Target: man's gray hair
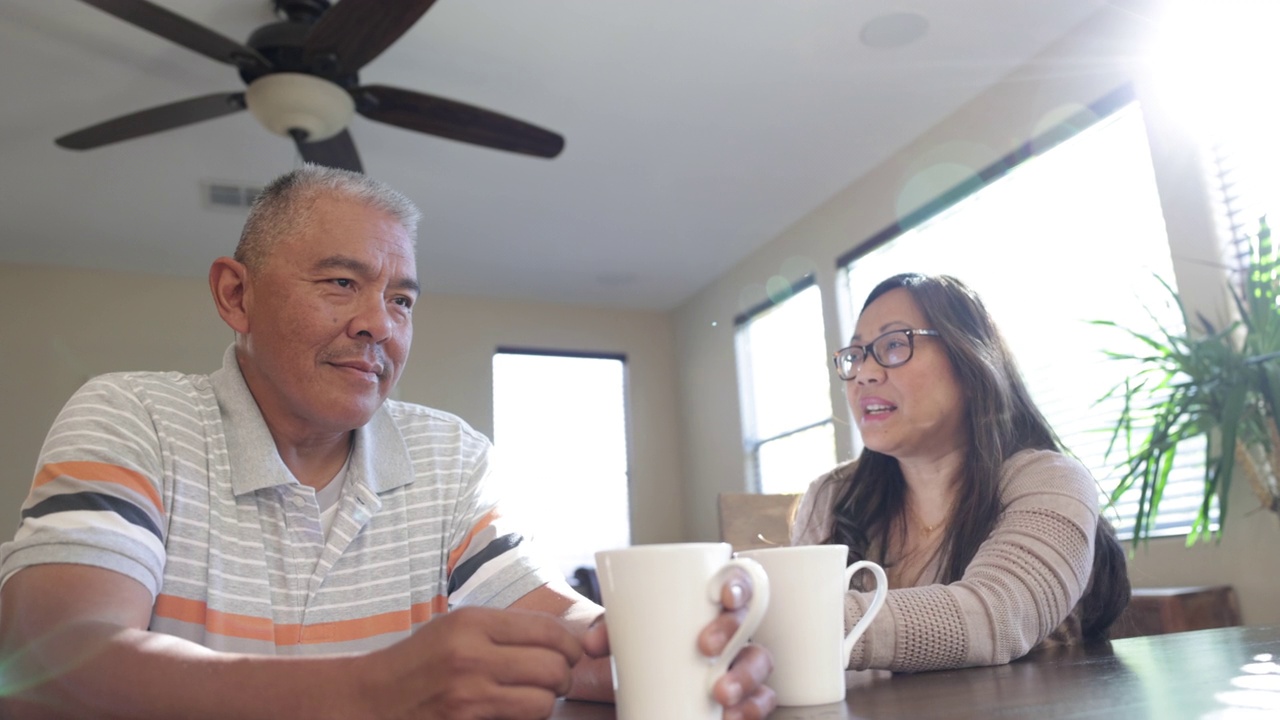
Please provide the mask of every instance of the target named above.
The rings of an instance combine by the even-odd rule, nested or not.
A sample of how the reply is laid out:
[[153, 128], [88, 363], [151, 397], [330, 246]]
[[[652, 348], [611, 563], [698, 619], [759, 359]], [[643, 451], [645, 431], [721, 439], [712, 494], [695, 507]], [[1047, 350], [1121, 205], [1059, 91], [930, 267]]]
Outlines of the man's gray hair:
[[411, 200], [390, 186], [359, 173], [312, 164], [305, 165], [273, 180], [254, 201], [233, 257], [252, 271], [261, 270], [278, 240], [305, 229], [310, 219], [310, 211], [321, 197], [328, 195], [342, 196], [384, 212], [393, 217], [403, 226], [411, 238], [415, 237], [421, 213]]

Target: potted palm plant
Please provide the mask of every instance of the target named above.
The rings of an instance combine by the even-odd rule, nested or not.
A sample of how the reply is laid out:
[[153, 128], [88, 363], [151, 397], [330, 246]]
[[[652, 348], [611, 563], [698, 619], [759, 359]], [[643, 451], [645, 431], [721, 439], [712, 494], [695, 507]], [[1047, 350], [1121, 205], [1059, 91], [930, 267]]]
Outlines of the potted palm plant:
[[1108, 352], [1112, 357], [1135, 363], [1138, 370], [1103, 397], [1123, 400], [1120, 420], [1112, 430], [1106, 456], [1124, 455], [1117, 467], [1122, 476], [1111, 498], [1112, 506], [1133, 489], [1139, 495], [1134, 540], [1149, 539], [1178, 448], [1187, 440], [1203, 436], [1207, 438], [1203, 495], [1187, 544], [1211, 536], [1210, 514], [1214, 498], [1218, 500], [1221, 522], [1225, 524], [1229, 486], [1237, 470], [1246, 478], [1262, 507], [1280, 516], [1280, 492], [1275, 473], [1280, 470], [1280, 435], [1276, 424], [1280, 406], [1280, 258], [1264, 216], [1240, 287], [1230, 288], [1238, 319], [1221, 329], [1199, 314], [1193, 323], [1178, 293], [1161, 280], [1183, 315], [1183, 330], [1173, 331], [1156, 322], [1157, 332], [1143, 332], [1108, 321], [1096, 321], [1126, 332], [1142, 349], [1136, 352]]

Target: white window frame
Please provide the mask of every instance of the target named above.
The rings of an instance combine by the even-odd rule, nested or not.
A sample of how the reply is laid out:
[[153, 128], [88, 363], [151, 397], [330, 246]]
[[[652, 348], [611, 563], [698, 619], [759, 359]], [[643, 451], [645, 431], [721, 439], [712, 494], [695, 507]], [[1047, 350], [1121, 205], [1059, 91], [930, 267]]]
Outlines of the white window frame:
[[[514, 503], [507, 500], [528, 488], [530, 482], [554, 482], [559, 473], [549, 472], [550, 477], [530, 478], [520, 460], [510, 449], [511, 443], [500, 432], [498, 412], [499, 396], [496, 371], [494, 381], [494, 432], [495, 454], [501, 467], [500, 477], [503, 485], [498, 492], [505, 502], [503, 512], [517, 517], [533, 532], [532, 545], [550, 564], [560, 568], [567, 578], [571, 578], [579, 567], [594, 568], [594, 551], [630, 545], [634, 528], [631, 515], [630, 487], [631, 467], [628, 374], [628, 363], [625, 354], [501, 346], [494, 351], [491, 362], [496, 362], [500, 356], [524, 356], [571, 359], [615, 361], [621, 364], [622, 464], [622, 488], [612, 488], [614, 495], [620, 491], [624, 504], [620, 518], [603, 518], [597, 506], [584, 514], [582, 488], [593, 488], [598, 480], [578, 484], [571, 488], [540, 488], [538, 493], [558, 500], [564, 512], [556, 515], [561, 522], [555, 522], [539, 516], [530, 506], [537, 503]], [[584, 525], [591, 522], [623, 523], [625, 530], [614, 543], [596, 542], [585, 549]], [[553, 424], [567, 435], [580, 435], [582, 423], [592, 422], [590, 417]], [[571, 551], [570, 555], [581, 559], [570, 563], [556, 548]], [[524, 378], [524, 382], [537, 383], [538, 378]]]
[[[789, 426], [767, 435], [759, 433], [755, 399], [752, 392], [755, 370], [746, 337], [751, 324], [806, 292], [812, 291], [818, 294], [818, 303], [821, 308], [821, 291], [815, 281], [814, 275], [810, 274], [793, 283], [779, 297], [765, 301], [739, 314], [734, 320], [737, 365], [747, 489], [751, 492], [802, 492], [810, 481], [818, 477], [819, 472], [816, 468], [807, 473], [799, 472], [788, 486], [767, 485], [762, 470], [761, 453], [769, 444], [826, 427], [831, 436], [833, 453], [830, 462], [815, 463], [825, 470], [835, 465], [835, 426], [834, 413], [830, 412], [829, 392], [823, 398], [829, 412], [823, 417]], [[823, 318], [819, 316], [819, 327], [825, 327]], [[825, 336], [820, 336], [821, 343], [825, 348]]]

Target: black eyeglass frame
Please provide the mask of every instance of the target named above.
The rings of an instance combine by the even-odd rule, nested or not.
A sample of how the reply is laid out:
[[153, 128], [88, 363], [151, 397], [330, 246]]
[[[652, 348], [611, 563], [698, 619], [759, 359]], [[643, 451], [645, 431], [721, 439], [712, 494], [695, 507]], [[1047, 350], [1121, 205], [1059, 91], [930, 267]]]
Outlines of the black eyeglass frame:
[[[918, 335], [923, 336], [940, 337], [940, 333], [936, 330], [922, 329], [895, 329], [884, 333], [863, 345], [854, 344], [838, 350], [833, 354], [832, 361], [838, 376], [845, 381], [852, 381], [858, 376], [856, 371], [847, 377], [841, 367], [841, 357], [855, 349], [861, 350], [863, 354], [862, 361], [856, 365], [860, 369], [868, 357], [872, 358], [883, 368], [887, 369], [899, 367], [910, 361], [914, 355], [914, 337]], [[907, 337], [908, 345], [908, 353], [906, 358], [899, 362], [891, 363], [886, 363], [875, 348], [878, 342], [886, 337], [899, 333], [903, 334]]]

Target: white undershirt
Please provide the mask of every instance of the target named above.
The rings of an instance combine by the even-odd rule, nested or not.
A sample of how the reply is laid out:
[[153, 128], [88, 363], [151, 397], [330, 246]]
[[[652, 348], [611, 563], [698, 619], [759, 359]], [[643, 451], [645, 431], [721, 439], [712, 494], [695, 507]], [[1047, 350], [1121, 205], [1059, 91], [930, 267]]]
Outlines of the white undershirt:
[[343, 488], [346, 482], [350, 460], [350, 455], [347, 460], [334, 478], [323, 488], [315, 493], [319, 511], [319, 517], [323, 534], [327, 538], [338, 509]]

